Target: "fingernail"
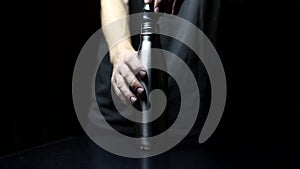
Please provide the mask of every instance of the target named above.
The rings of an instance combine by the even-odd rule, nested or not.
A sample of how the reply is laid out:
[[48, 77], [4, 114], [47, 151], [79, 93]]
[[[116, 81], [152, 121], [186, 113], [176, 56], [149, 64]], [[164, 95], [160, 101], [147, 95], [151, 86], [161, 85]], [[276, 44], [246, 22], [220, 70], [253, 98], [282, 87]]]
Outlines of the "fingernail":
[[131, 103], [134, 103], [137, 99], [137, 98], [133, 96], [131, 97], [130, 98]]
[[158, 13], [159, 11], [159, 7], [155, 7], [154, 11]]
[[144, 90], [143, 88], [139, 87], [138, 89], [137, 87], [137, 92], [138, 94], [142, 94]]
[[142, 76], [142, 77], [146, 75], [146, 72], [142, 70], [142, 71], [139, 72], [140, 76]]

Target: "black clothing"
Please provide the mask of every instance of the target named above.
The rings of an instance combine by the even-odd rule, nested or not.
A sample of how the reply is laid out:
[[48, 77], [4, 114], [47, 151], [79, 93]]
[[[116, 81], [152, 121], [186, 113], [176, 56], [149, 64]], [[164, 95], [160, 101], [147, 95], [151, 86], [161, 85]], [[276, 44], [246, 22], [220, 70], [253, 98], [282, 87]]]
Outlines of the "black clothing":
[[[164, 49], [173, 53], [180, 57], [191, 69], [197, 81], [200, 94], [200, 107], [197, 121], [193, 129], [189, 135], [192, 136], [198, 136], [209, 108], [210, 100], [210, 87], [208, 75], [201, 61], [194, 52], [190, 50], [187, 46], [176, 40], [169, 37], [162, 36], [161, 41]], [[133, 135], [133, 129], [134, 123], [128, 120], [118, 113], [114, 106], [111, 96], [111, 85], [110, 80], [112, 73], [112, 66], [110, 62], [109, 55], [107, 55], [103, 60], [98, 70], [95, 83], [97, 102], [103, 115], [110, 125], [118, 131], [124, 134], [131, 136]], [[194, 24], [204, 32], [212, 42], [214, 45], [216, 41], [216, 37], [220, 0], [185, 0], [182, 5], [180, 10], [178, 16], [183, 18]], [[169, 127], [173, 123], [177, 116], [180, 106], [180, 95], [178, 87], [173, 78], [168, 79], [169, 86], [167, 100], [168, 98], [167, 108], [169, 120]], [[130, 14], [142, 12], [144, 3], [143, 0], [130, 0], [129, 7]], [[139, 36], [133, 36], [132, 41], [133, 47], [137, 50], [139, 43]]]

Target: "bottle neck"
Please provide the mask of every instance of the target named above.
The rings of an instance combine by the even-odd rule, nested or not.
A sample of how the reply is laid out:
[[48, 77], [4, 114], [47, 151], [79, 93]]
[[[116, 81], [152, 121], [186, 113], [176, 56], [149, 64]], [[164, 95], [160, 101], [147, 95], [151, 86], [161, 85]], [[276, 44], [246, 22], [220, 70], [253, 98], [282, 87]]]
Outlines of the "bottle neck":
[[145, 4], [144, 9], [143, 18], [143, 22], [141, 26], [141, 33], [144, 34], [158, 34], [159, 32], [159, 25], [157, 23], [159, 19], [160, 15], [154, 13], [154, 7], [149, 4]]
[[158, 34], [159, 32], [159, 25], [156, 23], [150, 21], [146, 21], [142, 23], [141, 28], [141, 33], [142, 35], [151, 34]]
[[141, 32], [140, 43], [141, 41], [140, 49], [149, 47], [152, 48], [161, 48], [160, 39], [160, 37], [159, 32], [160, 34], [159, 25], [157, 22], [158, 22], [159, 16], [158, 14], [154, 13], [154, 9], [148, 4], [147, 3], [144, 7], [143, 22], [141, 26]]
[[160, 35], [158, 34], [149, 34], [145, 33], [147, 34], [141, 34], [140, 39], [141, 45], [140, 43], [139, 50], [153, 48], [157, 48], [161, 49], [162, 48], [160, 40]]

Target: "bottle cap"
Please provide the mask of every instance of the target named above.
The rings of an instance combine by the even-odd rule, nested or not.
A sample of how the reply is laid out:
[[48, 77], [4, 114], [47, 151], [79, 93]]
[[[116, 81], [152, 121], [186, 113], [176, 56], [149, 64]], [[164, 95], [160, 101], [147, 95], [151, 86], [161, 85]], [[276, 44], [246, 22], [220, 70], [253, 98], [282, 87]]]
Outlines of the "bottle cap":
[[154, 6], [149, 4], [145, 4], [144, 7], [143, 21], [142, 28], [142, 34], [146, 34], [157, 33], [159, 32], [158, 24], [157, 23], [160, 16], [159, 15], [159, 14], [154, 13]]

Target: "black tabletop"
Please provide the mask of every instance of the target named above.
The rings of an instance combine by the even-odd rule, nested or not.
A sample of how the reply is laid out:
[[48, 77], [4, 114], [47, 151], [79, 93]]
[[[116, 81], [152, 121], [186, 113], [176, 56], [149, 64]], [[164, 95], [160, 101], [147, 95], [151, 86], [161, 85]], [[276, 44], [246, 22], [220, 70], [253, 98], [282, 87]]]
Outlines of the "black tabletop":
[[149, 158], [139, 159], [125, 158], [110, 153], [104, 150], [85, 137], [73, 137], [24, 151], [9, 155], [0, 158], [0, 168], [3, 169], [128, 169], [211, 169], [243, 169], [247, 168], [255, 169], [284, 168], [282, 169], [295, 168], [300, 168], [296, 165], [299, 158], [298, 154], [287, 153], [261, 152], [247, 151], [242, 148], [237, 149], [227, 148], [229, 149], [208, 148], [204, 148], [204, 146], [190, 142], [186, 142], [182, 143], [171, 150], [161, 155]]

